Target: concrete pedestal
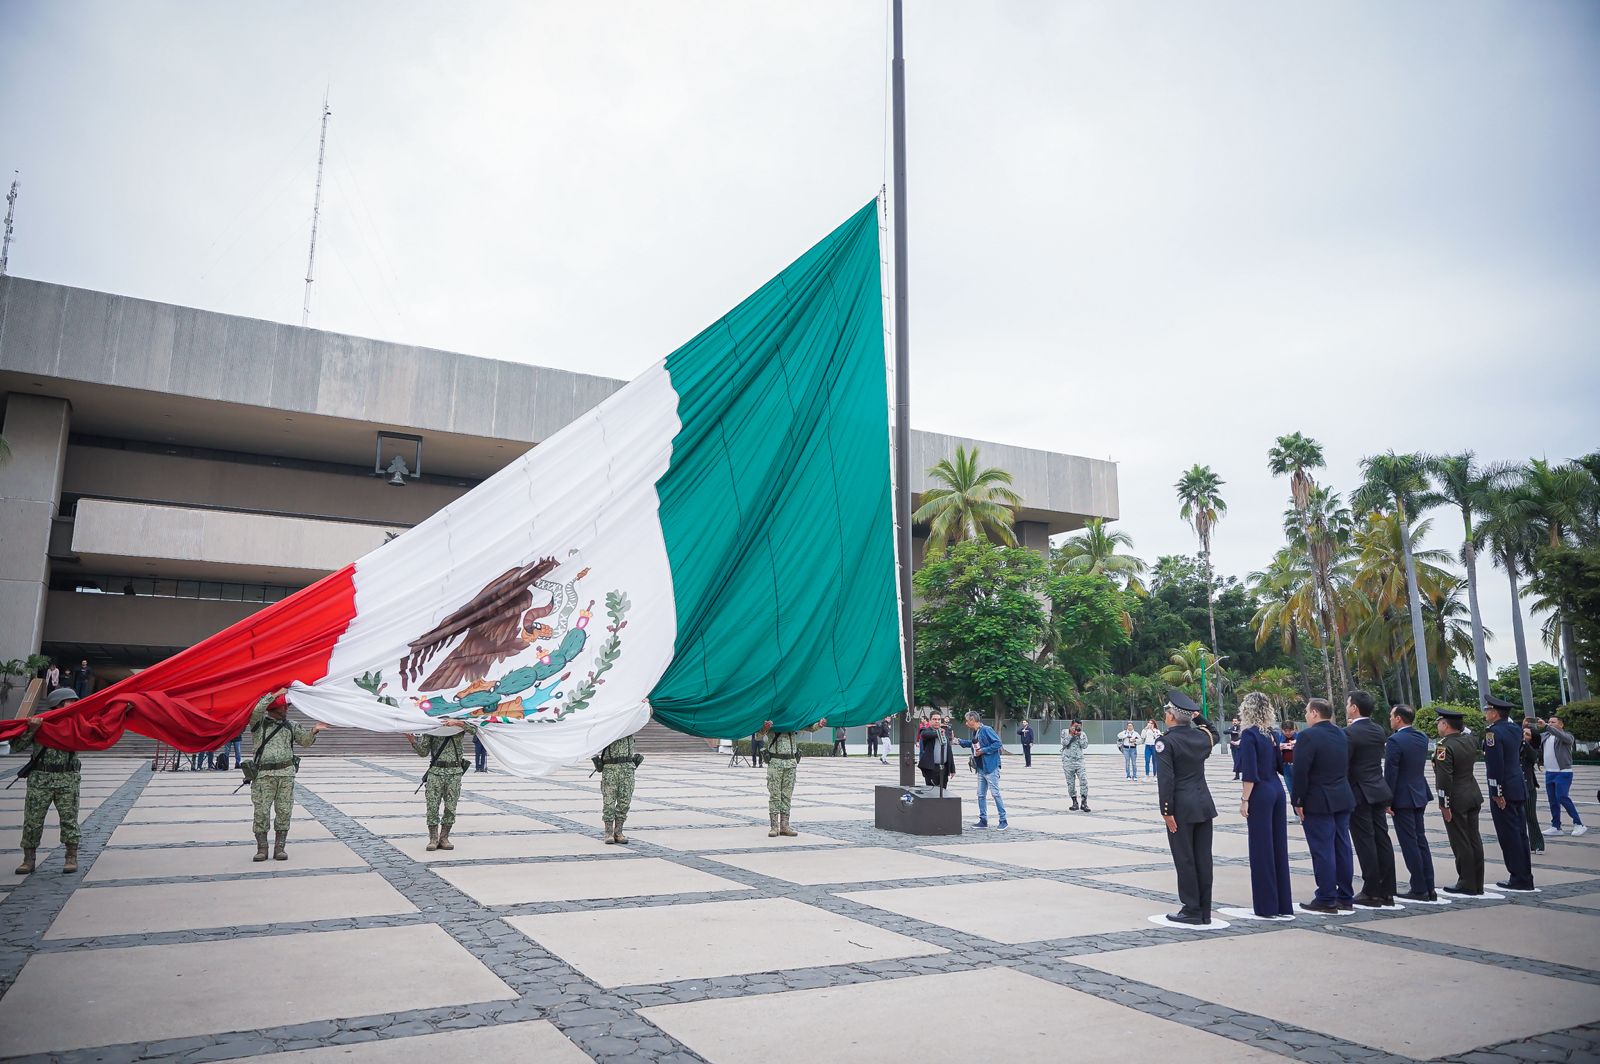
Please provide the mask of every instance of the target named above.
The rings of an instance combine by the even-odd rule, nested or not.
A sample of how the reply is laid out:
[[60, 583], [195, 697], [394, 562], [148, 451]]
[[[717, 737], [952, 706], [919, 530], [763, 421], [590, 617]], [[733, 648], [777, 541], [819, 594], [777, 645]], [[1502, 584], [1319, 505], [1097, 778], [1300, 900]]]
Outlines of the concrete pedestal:
[[946, 790], [941, 798], [939, 788], [923, 786], [904, 787], [892, 785], [880, 785], [875, 788], [875, 827], [920, 836], [959, 836], [962, 832], [961, 799]]

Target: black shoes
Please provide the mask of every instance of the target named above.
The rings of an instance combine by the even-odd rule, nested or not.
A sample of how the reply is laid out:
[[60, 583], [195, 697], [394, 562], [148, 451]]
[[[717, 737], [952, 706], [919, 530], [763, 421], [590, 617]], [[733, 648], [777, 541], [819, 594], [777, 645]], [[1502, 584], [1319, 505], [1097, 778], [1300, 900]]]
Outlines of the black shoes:
[[1420, 902], [1433, 902], [1439, 900], [1435, 891], [1409, 891], [1399, 896], [1401, 900], [1406, 900]]
[[1169, 922], [1186, 925], [1201, 926], [1209, 925], [1211, 921], [1208, 916], [1190, 915], [1179, 912], [1167, 914], [1166, 918]]
[[1351, 904], [1355, 907], [1380, 909], [1393, 907], [1394, 903], [1393, 898], [1379, 897], [1364, 893], [1354, 898]]
[[1515, 885], [1509, 880], [1495, 883], [1495, 888], [1515, 893], [1532, 893], [1536, 889], [1531, 882], [1524, 886]]
[[1299, 904], [1298, 908], [1303, 911], [1313, 913], [1328, 915], [1335, 915], [1341, 911], [1335, 903], [1322, 903], [1314, 901]]
[[1088, 805], [1086, 801], [1082, 806], [1081, 811], [1087, 813], [1092, 812]]

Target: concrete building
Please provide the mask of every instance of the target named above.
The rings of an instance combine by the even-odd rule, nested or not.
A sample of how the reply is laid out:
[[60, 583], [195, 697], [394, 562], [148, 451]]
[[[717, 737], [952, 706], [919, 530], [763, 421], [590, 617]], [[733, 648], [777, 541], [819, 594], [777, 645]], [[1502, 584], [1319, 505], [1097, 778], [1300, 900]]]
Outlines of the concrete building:
[[[0, 386], [10, 461], [0, 466], [0, 661], [41, 651], [69, 665], [88, 658], [100, 684], [168, 656], [308, 584], [429, 516], [623, 386], [619, 380], [390, 343], [5, 276], [0, 279]], [[983, 460], [1010, 470], [1024, 499], [1018, 530], [1024, 544], [1044, 550], [1050, 536], [1118, 513], [1116, 467], [1109, 462], [984, 442]], [[911, 466], [921, 472], [968, 440], [918, 431]], [[398, 453], [413, 471], [420, 446], [421, 474], [396, 486], [375, 471]]]

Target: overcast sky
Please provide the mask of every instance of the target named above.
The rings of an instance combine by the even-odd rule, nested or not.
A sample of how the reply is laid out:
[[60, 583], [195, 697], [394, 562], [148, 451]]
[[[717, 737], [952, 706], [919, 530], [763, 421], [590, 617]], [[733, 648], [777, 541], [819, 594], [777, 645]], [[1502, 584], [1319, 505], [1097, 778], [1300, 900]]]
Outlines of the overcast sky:
[[[1600, 5], [1583, 0], [1488, 3], [1019, 3], [910, 0], [907, 26], [914, 421], [919, 427], [1118, 461], [1124, 526], [1145, 557], [1194, 549], [1170, 488], [1189, 464], [1210, 463], [1225, 480], [1230, 511], [1216, 535], [1219, 570], [1244, 575], [1279, 546], [1287, 485], [1269, 477], [1264, 454], [1277, 434], [1300, 429], [1325, 443], [1334, 488], [1350, 491], [1363, 453], [1474, 448], [1487, 458], [1570, 457], [1600, 447]], [[329, 88], [333, 110], [312, 323], [323, 328], [629, 378], [713, 320], [871, 197], [885, 180], [885, 4], [840, 2], [162, 4], [0, 0], [0, 171], [21, 170], [14, 274], [291, 323], [300, 319], [320, 102]], [[1512, 660], [1505, 575], [1486, 569], [1484, 603], [1496, 666]], [[1457, 522], [1441, 511], [1429, 544], [1455, 547]]]

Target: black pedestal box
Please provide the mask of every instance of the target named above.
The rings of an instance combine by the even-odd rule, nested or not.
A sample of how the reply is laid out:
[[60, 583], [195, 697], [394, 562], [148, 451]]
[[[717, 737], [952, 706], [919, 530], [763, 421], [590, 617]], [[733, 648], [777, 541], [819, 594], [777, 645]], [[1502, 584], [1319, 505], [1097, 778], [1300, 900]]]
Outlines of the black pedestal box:
[[921, 836], [956, 836], [962, 833], [961, 799], [947, 789], [942, 798], [938, 788], [923, 786], [905, 787], [879, 784], [875, 789], [875, 824], [877, 828]]

